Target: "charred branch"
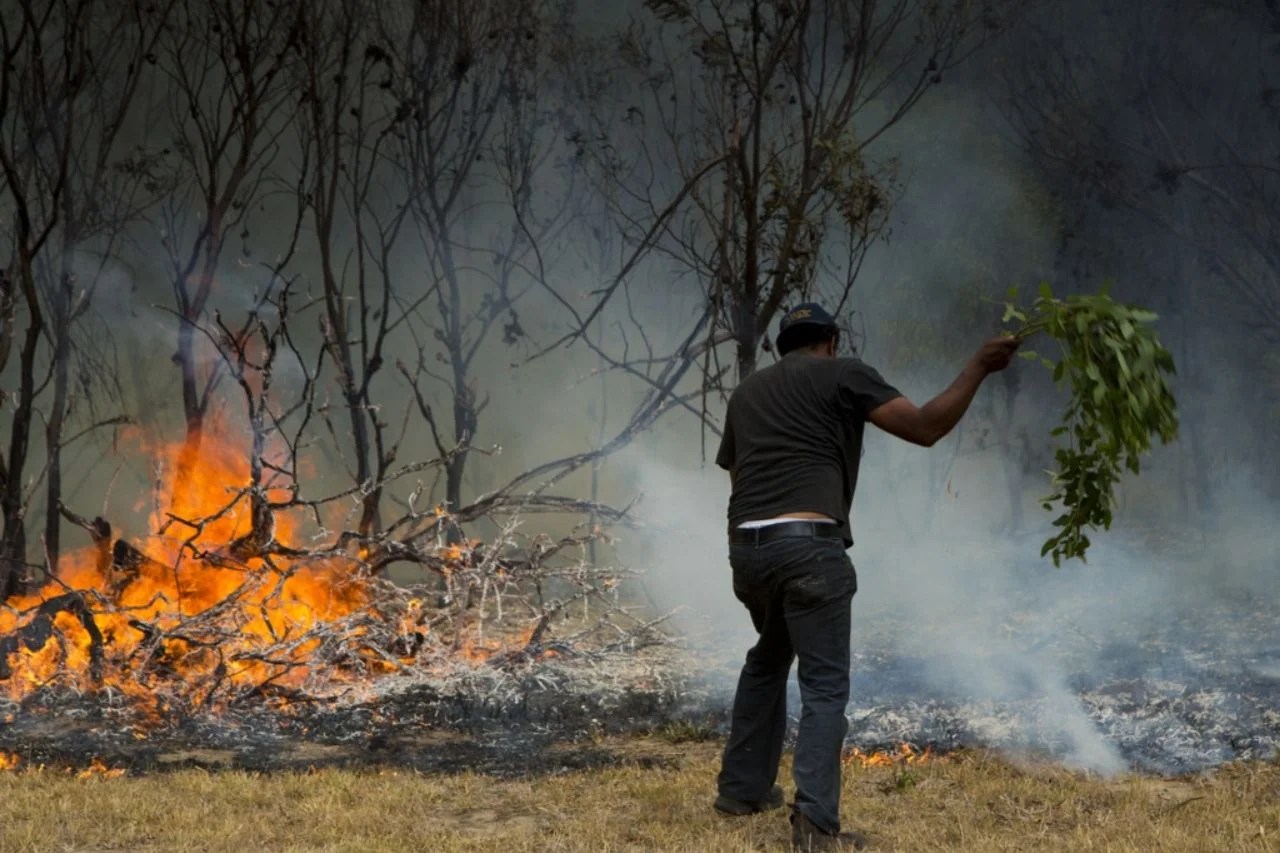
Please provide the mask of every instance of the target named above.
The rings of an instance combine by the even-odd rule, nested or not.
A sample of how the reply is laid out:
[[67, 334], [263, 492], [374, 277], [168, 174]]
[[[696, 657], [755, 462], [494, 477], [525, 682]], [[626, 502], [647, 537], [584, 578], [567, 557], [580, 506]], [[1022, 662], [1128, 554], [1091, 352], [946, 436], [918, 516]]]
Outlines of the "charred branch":
[[89, 641], [89, 675], [96, 683], [103, 677], [103, 637], [94, 619], [94, 615], [79, 593], [70, 592], [46, 600], [36, 607], [30, 619], [16, 632], [0, 638], [0, 679], [8, 679], [12, 674], [8, 657], [23, 648], [33, 652], [42, 649], [51, 639], [66, 642], [55, 624], [55, 617], [62, 612], [73, 616], [82, 627]]

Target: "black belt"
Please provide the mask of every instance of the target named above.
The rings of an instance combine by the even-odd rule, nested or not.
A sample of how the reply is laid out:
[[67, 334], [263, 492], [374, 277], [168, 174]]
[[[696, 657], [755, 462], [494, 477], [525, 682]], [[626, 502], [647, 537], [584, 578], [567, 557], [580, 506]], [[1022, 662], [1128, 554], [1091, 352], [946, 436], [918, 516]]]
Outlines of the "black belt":
[[736, 527], [729, 529], [729, 544], [751, 544], [756, 545], [783, 538], [793, 538], [798, 537], [824, 539], [842, 540], [838, 523], [797, 520], [756, 527], [746, 528]]

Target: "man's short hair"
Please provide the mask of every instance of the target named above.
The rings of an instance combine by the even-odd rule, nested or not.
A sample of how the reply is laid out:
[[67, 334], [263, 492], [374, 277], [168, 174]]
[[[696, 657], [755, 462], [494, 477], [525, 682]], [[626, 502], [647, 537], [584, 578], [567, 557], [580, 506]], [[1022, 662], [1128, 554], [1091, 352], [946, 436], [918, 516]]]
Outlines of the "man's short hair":
[[839, 329], [834, 326], [803, 325], [794, 328], [785, 333], [778, 336], [777, 346], [779, 354], [785, 356], [788, 352], [824, 344], [839, 337]]

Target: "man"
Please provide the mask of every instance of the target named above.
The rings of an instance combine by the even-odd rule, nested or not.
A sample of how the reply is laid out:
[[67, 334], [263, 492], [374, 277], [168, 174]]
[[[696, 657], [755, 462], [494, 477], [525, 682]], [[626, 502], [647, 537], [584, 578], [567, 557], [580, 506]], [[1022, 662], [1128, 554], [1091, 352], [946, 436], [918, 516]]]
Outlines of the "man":
[[783, 806], [783, 792], [775, 784], [786, 725], [786, 683], [792, 660], [797, 658], [802, 705], [792, 773], [796, 789], [791, 815], [793, 845], [804, 850], [862, 848], [867, 840], [861, 833], [840, 833], [839, 810], [841, 753], [847, 728], [850, 658], [850, 601], [856, 590], [855, 570], [845, 550], [852, 545], [849, 516], [856, 483], [865, 421], [909, 442], [928, 447], [949, 433], [965, 412], [986, 375], [1006, 368], [1019, 342], [1002, 336], [985, 342], [948, 389], [918, 408], [860, 359], [836, 357], [839, 334], [834, 320], [819, 304], [800, 305], [783, 316], [776, 342], [782, 360], [746, 378], [731, 396], [717, 464], [731, 472], [732, 491], [728, 509], [730, 553], [735, 596], [747, 607], [760, 639], [747, 654], [735, 695], [730, 733], [718, 779], [717, 811], [727, 815], [751, 814]]

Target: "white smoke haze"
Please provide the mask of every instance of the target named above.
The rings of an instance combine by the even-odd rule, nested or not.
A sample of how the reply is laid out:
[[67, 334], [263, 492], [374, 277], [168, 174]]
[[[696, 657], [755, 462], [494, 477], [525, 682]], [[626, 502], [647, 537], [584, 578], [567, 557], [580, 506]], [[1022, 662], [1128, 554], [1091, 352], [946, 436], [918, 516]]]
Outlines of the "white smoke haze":
[[660, 608], [677, 610], [677, 624], [690, 642], [721, 654], [730, 649], [744, 652], [756, 636], [745, 610], [733, 595], [727, 553], [725, 512], [729, 495], [728, 475], [710, 463], [705, 468], [695, 463], [697, 448], [691, 448], [689, 467], [640, 449], [620, 455], [615, 464], [625, 467], [641, 499], [636, 511], [641, 527], [624, 534], [618, 550], [626, 563], [644, 567], [646, 587]]
[[[963, 729], [963, 742], [1048, 752], [1070, 766], [1110, 775], [1137, 765], [1160, 768], [1177, 765], [1179, 747], [1195, 751], [1197, 735], [1164, 721], [1167, 756], [1124, 755], [1116, 735], [1137, 735], [1123, 717], [1081, 694], [1096, 684], [1180, 676], [1196, 690], [1195, 655], [1246, 659], [1260, 677], [1280, 677], [1280, 667], [1263, 647], [1271, 638], [1244, 630], [1234, 634], [1228, 629], [1217, 640], [1196, 644], [1195, 635], [1242, 600], [1273, 591], [1280, 539], [1263, 512], [1243, 514], [1239, 503], [1221, 538], [1180, 556], [1168, 543], [1149, 542], [1121, 516], [1111, 533], [1098, 532], [1087, 564], [1071, 563], [1057, 569], [1038, 555], [1050, 517], [1037, 508], [1021, 534], [996, 533], [1003, 512], [1001, 462], [992, 455], [950, 480], [950, 491], [929, 514], [928, 455], [948, 453], [946, 441], [929, 450], [894, 446], [895, 440], [877, 434], [869, 439], [853, 515], [859, 591], [853, 600], [851, 738], [865, 746], [916, 739], [932, 730]], [[644, 498], [637, 512], [645, 526], [627, 534], [621, 552], [628, 562], [646, 567], [649, 590], [660, 606], [678, 609], [678, 623], [700, 662], [712, 695], [727, 706], [742, 656], [756, 638], [745, 609], [733, 598], [725, 537], [728, 475], [711, 465], [699, 467], [697, 444], [684, 449], [689, 465], [679, 465], [669, 444], [662, 459], [640, 451], [621, 460]], [[1044, 483], [1026, 482], [1026, 494], [1034, 501]], [[790, 711], [800, 708], [793, 676]]]

